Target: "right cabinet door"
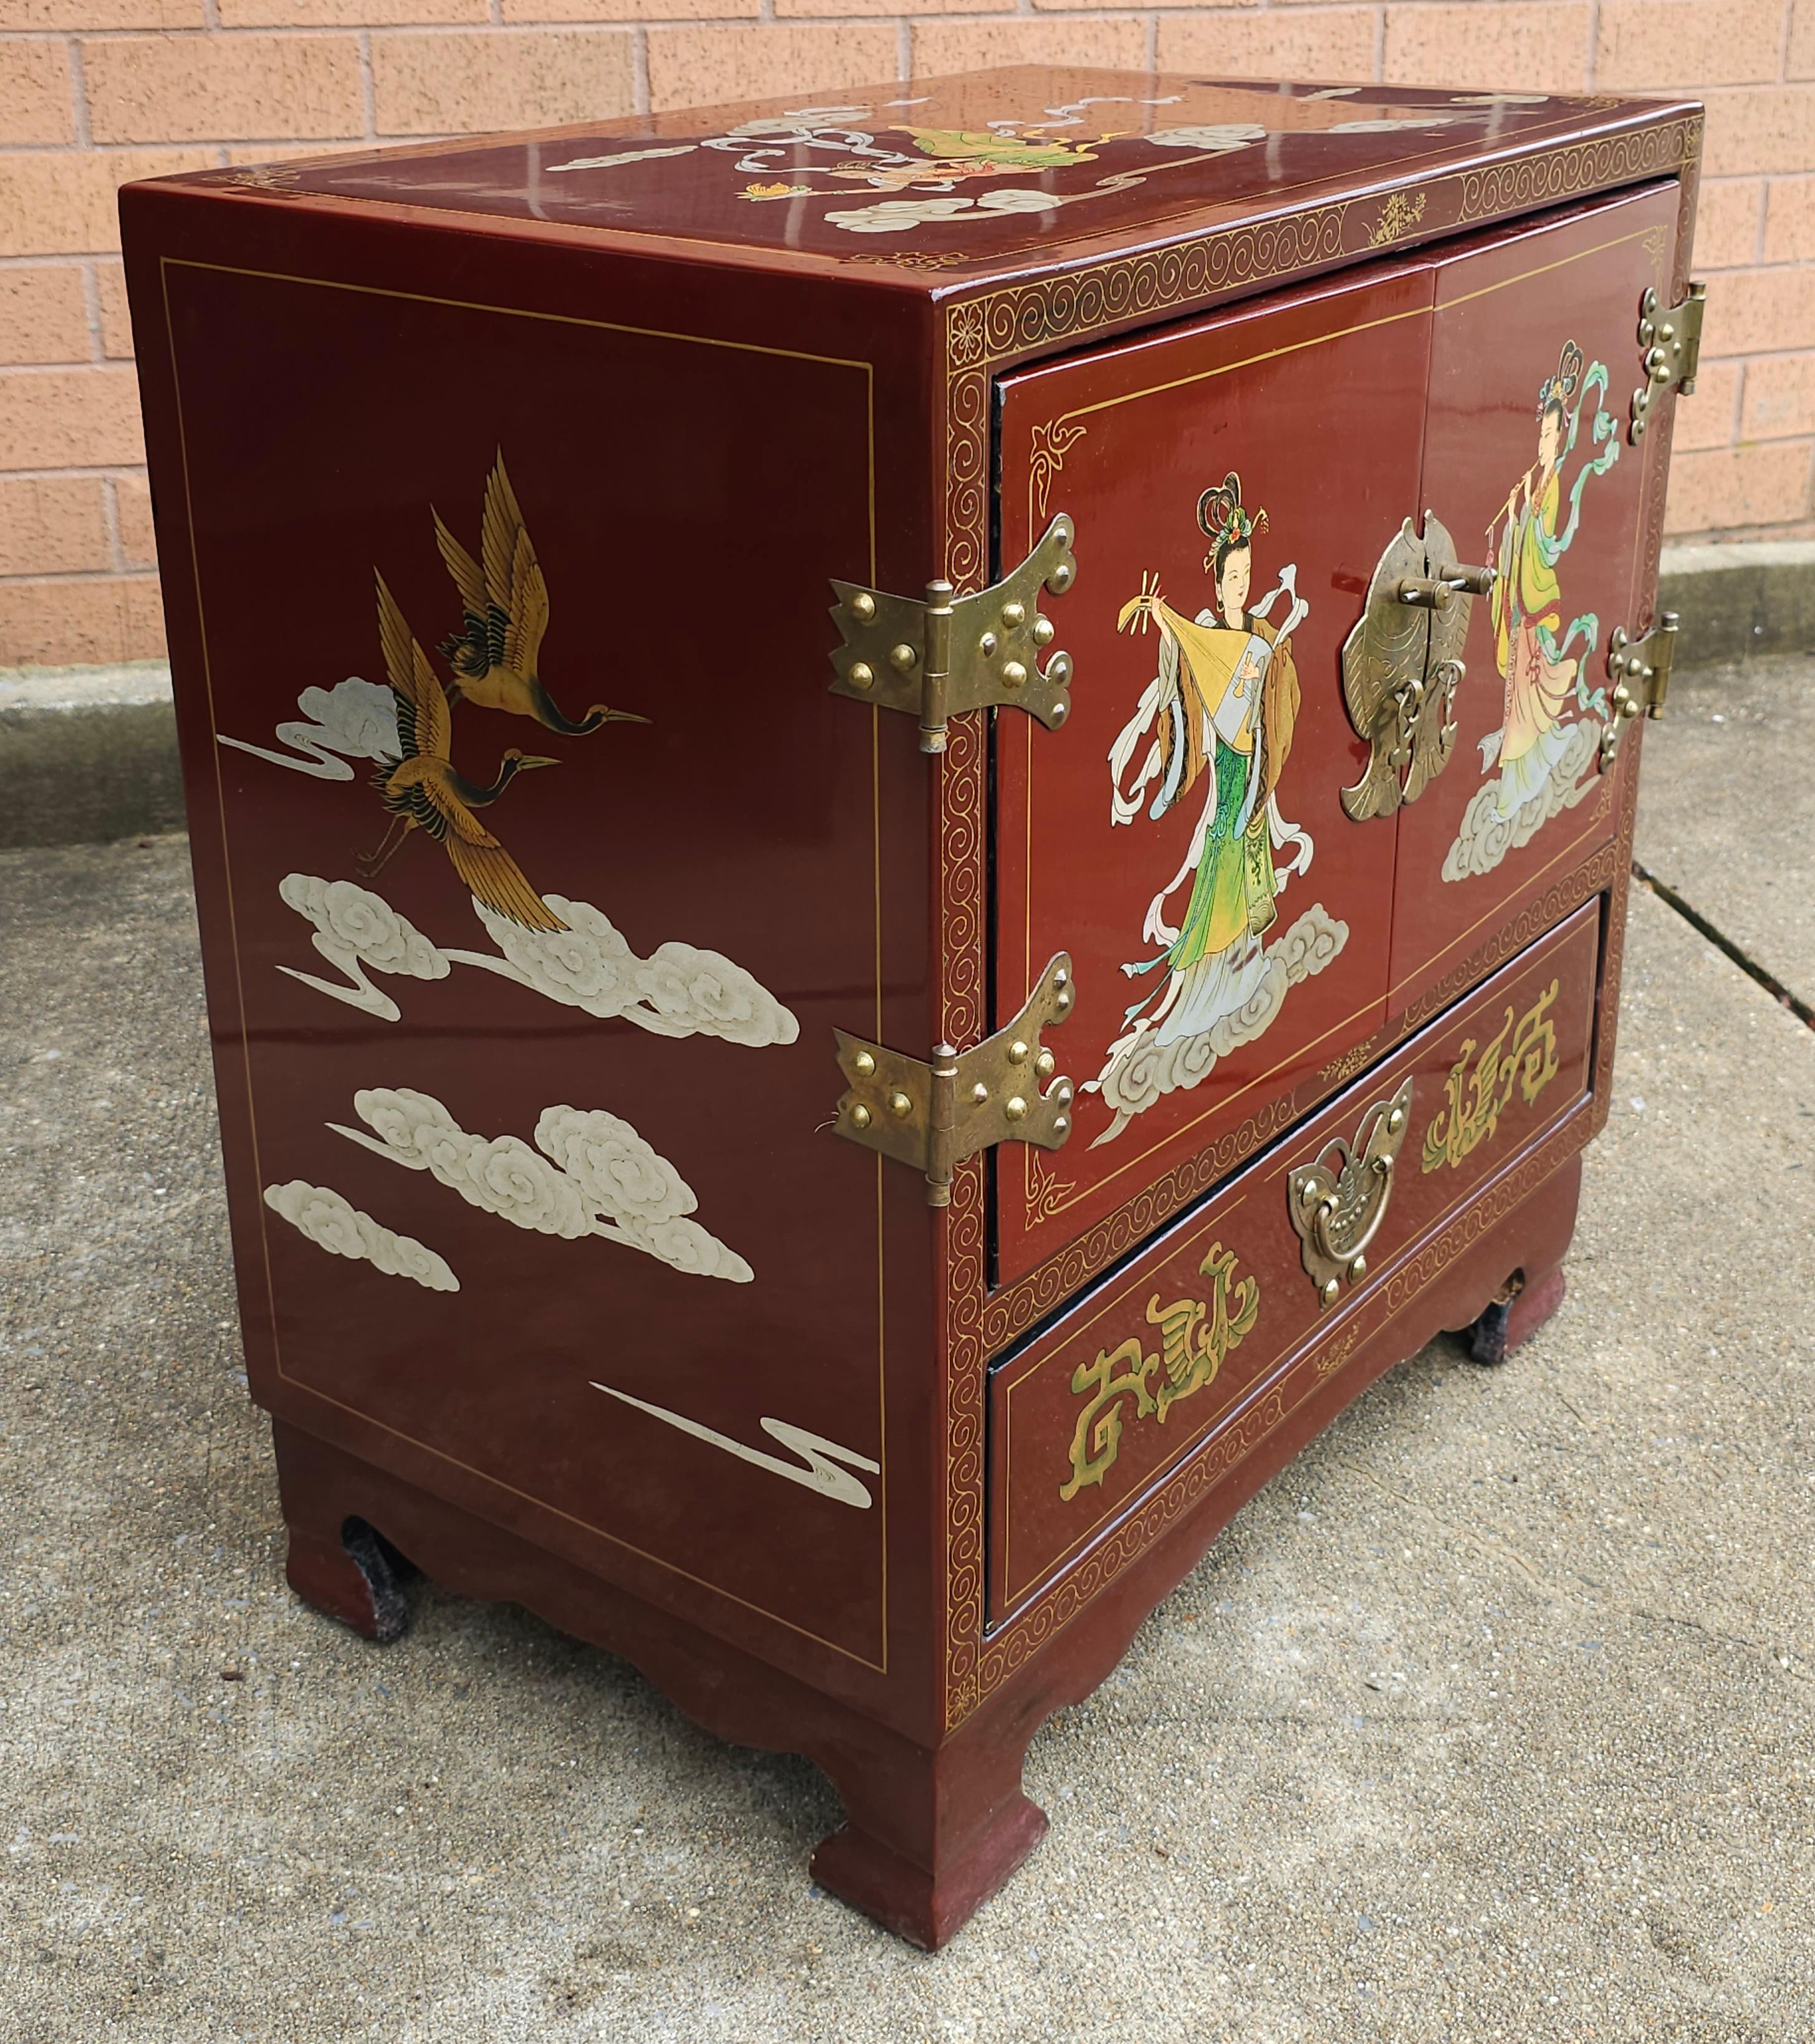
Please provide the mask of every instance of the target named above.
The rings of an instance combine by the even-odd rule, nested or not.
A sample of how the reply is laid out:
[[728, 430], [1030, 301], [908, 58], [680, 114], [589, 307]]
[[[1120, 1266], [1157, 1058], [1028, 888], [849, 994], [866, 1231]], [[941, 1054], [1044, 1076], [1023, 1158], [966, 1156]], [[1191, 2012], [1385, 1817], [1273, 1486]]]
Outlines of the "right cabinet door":
[[1600, 740], [1608, 715], [1607, 645], [1617, 627], [1636, 635], [1652, 623], [1642, 579], [1648, 442], [1629, 440], [1631, 394], [1642, 379], [1636, 329], [1646, 288], [1667, 298], [1678, 194], [1675, 183], [1655, 186], [1438, 258], [1422, 501], [1452, 538], [1461, 565], [1498, 571], [1491, 594], [1473, 598], [1454, 702], [1456, 736], [1445, 769], [1400, 812], [1388, 1010], [1419, 1017], [1475, 981], [1610, 876], [1602, 874], [1619, 822], [1618, 785], [1636, 749], [1623, 747], [1617, 771], [1600, 771]]

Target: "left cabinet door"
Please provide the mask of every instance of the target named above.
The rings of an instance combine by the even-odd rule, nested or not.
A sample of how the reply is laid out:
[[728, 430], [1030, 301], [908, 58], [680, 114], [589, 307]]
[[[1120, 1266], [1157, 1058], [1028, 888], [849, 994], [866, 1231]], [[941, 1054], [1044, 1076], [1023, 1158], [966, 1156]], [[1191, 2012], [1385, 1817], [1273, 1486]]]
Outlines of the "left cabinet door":
[[1294, 1093], [1332, 1089], [1342, 1055], [1384, 1019], [1396, 833], [1350, 824], [1340, 801], [1368, 759], [1344, 708], [1340, 651], [1381, 551], [1418, 501], [1433, 287], [1429, 267], [1392, 264], [1005, 378], [998, 389], [999, 569], [1013, 569], [1061, 510], [1075, 522], [1078, 580], [1051, 612], [1076, 670], [1070, 718], [1056, 733], [1009, 709], [995, 717], [995, 997], [998, 1020], [1016, 1012], [1052, 952], [1072, 954], [1078, 1004], [1052, 1048], [1079, 1088], [1071, 1141], [1053, 1154], [1009, 1144], [996, 1155], [998, 1282], [1024, 1276], [1124, 1206], [1145, 1204], [1156, 1223], [1215, 1176], [1219, 1145], [1232, 1163], [1294, 1112]]

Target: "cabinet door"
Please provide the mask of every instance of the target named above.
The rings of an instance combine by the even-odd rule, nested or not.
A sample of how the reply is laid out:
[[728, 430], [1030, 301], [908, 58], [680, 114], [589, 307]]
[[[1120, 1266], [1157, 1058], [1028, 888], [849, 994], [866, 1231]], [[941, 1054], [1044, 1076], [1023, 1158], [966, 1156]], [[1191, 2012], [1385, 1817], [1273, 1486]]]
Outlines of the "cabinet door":
[[1394, 863], [1393, 826], [1356, 827], [1340, 803], [1367, 759], [1344, 709], [1340, 653], [1382, 546], [1417, 501], [1434, 279], [1428, 265], [1394, 264], [1005, 378], [999, 392], [999, 562], [1015, 566], [1062, 509], [1076, 523], [1077, 582], [1052, 613], [1076, 666], [1071, 715], [1056, 733], [1009, 709], [995, 722], [997, 1014], [1015, 1013], [1052, 952], [1072, 954], [1078, 1001], [1052, 1048], [1079, 1087], [1073, 1138], [1057, 1153], [1006, 1145], [995, 1160], [999, 1281], [1026, 1273], [1127, 1202], [1146, 1199], [1245, 1125], [1285, 1126], [1295, 1089], [1331, 1090], [1340, 1055], [1384, 1020]]
[[[1454, 711], [1458, 734], [1446, 770], [1397, 816], [1399, 851], [1392, 951], [1391, 1012], [1424, 1013], [1463, 989], [1608, 878], [1621, 773], [1598, 770], [1608, 688], [1607, 645], [1617, 626], [1636, 634], [1652, 622], [1640, 578], [1648, 442], [1629, 440], [1630, 398], [1641, 377], [1636, 332], [1644, 289], [1667, 292], [1678, 194], [1671, 183], [1437, 259], [1423, 500], [1452, 536], [1463, 562], [1499, 571], [1492, 596], [1473, 601]], [[1358, 828], [1389, 836], [1390, 824], [1376, 819]]]

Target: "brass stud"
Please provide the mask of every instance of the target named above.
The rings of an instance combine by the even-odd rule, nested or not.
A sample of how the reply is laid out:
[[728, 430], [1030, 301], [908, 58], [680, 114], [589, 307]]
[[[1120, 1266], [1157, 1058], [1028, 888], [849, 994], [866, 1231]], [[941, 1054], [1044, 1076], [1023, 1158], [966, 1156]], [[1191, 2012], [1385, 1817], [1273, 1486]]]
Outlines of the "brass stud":
[[1348, 1274], [1351, 1282], [1359, 1282], [1367, 1275], [1367, 1266], [1365, 1255], [1359, 1254], [1352, 1259], [1348, 1266]]
[[1062, 562], [1055, 567], [1047, 578], [1048, 586], [1056, 594], [1063, 594], [1069, 588], [1075, 575], [1075, 568], [1070, 562]]
[[1056, 1088], [1053, 1097], [1058, 1104], [1062, 1106], [1068, 1105], [1072, 1097], [1072, 1088], [1068, 1082], [1062, 1083]]
[[1073, 1002], [1073, 994], [1068, 988], [1058, 993], [1055, 1004], [1058, 1012], [1061, 1015], [1067, 1012]]
[[1050, 1078], [1056, 1067], [1056, 1058], [1050, 1049], [1042, 1048], [1035, 1061], [1035, 1070], [1043, 1079]]
[[1025, 621], [1026, 613], [1025, 606], [1017, 601], [1005, 605], [1001, 613], [1002, 622], [1005, 627], [1011, 630], [1019, 628]]
[[1056, 728], [1064, 721], [1068, 713], [1068, 705], [1061, 701], [1054, 705], [1050, 713], [1052, 728]]
[[1006, 1118], [1012, 1122], [1024, 1119], [1028, 1111], [1027, 1102], [1019, 1097], [1011, 1097], [1005, 1104], [1003, 1111]]
[[986, 1102], [989, 1097], [989, 1089], [985, 1082], [979, 1082], [972, 1087], [971, 1097], [974, 1104], [981, 1105]]
[[859, 1051], [853, 1060], [853, 1069], [857, 1075], [866, 1078], [873, 1075], [876, 1068], [875, 1057], [867, 1051]]
[[1068, 971], [1062, 966], [1056, 971], [1053, 977], [1053, 984], [1056, 988], [1063, 988], [1067, 985], [1069, 979]]
[[1033, 625], [1032, 636], [1036, 646], [1043, 648], [1050, 644], [1056, 636], [1056, 628], [1050, 620], [1043, 616], [1036, 618]]
[[1053, 686], [1063, 687], [1069, 685], [1073, 672], [1073, 663], [1068, 654], [1062, 652], [1053, 656], [1045, 672], [1044, 678]]
[[980, 652], [986, 658], [992, 657], [997, 650], [999, 644], [994, 632], [985, 632], [981, 636], [979, 643]]
[[1017, 690], [1025, 684], [1029, 671], [1024, 664], [1017, 661], [1006, 662], [1002, 671], [1002, 686], [1009, 690]]
[[1069, 1123], [1066, 1116], [1061, 1116], [1056, 1119], [1053, 1126], [1055, 1134], [1063, 1135], [1069, 1128]]
[[1388, 1117], [1388, 1130], [1390, 1134], [1398, 1134], [1403, 1127], [1405, 1121], [1405, 1113], [1402, 1108], [1395, 1106]]
[[851, 686], [860, 690], [867, 691], [874, 686], [875, 678], [874, 671], [868, 663], [860, 661], [853, 663], [848, 672], [848, 678]]
[[891, 664], [902, 672], [906, 672], [916, 664], [918, 656], [916, 650], [913, 646], [902, 643], [892, 648], [889, 656]]
[[849, 600], [848, 607], [852, 615], [859, 620], [866, 623], [873, 620], [877, 611], [875, 597], [867, 592], [859, 592]]
[[1029, 1055], [1029, 1046], [1025, 1042], [1017, 1039], [1010, 1043], [1006, 1055], [1009, 1062], [1017, 1065], [1025, 1061]]
[[857, 1104], [850, 1109], [850, 1119], [852, 1125], [859, 1131], [867, 1129], [871, 1121], [871, 1116], [868, 1108], [862, 1104]]
[[913, 1112], [913, 1103], [910, 1097], [899, 1089], [890, 1092], [888, 1097], [888, 1105], [890, 1111], [898, 1119], [905, 1119]]
[[1340, 1295], [1340, 1281], [1335, 1278], [1331, 1278], [1322, 1288], [1321, 1296], [1325, 1305], [1333, 1304]]

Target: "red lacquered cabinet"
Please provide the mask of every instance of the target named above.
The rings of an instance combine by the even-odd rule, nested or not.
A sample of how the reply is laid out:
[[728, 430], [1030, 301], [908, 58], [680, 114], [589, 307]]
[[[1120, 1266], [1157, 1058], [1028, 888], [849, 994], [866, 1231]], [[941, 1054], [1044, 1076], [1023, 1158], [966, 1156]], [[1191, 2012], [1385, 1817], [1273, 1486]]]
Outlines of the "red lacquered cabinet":
[[1671, 624], [1652, 613], [1675, 394], [1693, 386], [1701, 303], [1686, 275], [1702, 119], [1692, 104], [1024, 70], [130, 186], [121, 206], [186, 782], [242, 1314], [253, 1395], [272, 1412], [295, 1589], [375, 1638], [403, 1624], [402, 1558], [468, 1594], [514, 1599], [620, 1654], [725, 1737], [809, 1754], [838, 1786], [848, 1819], [813, 1858], [821, 1884], [922, 1945], [943, 1942], [1038, 1839], [1021, 1760], [1041, 1719], [1089, 1691], [1240, 1504], [1380, 1373], [1447, 1327], [1495, 1362], [1559, 1303], [1583, 1147], [1605, 1115], [1640, 726], [1667, 682]]

